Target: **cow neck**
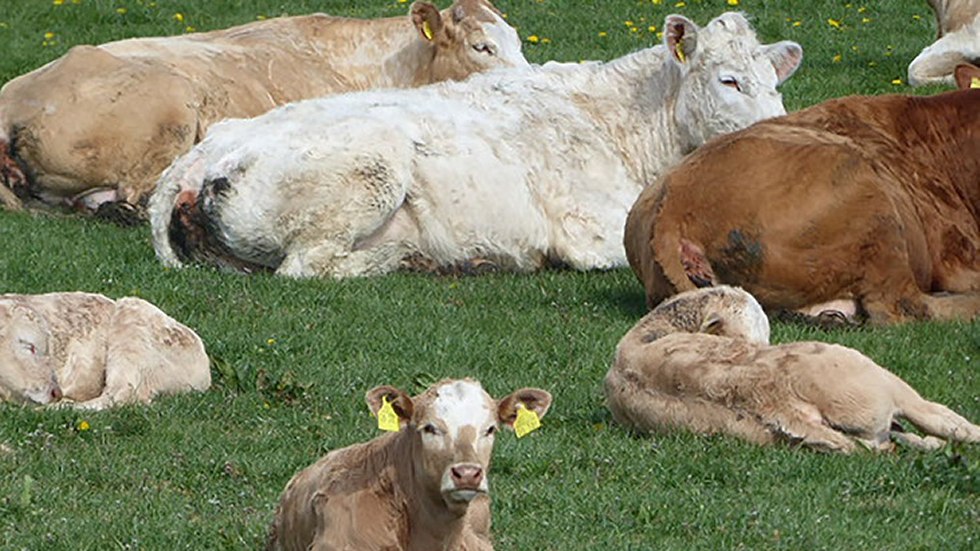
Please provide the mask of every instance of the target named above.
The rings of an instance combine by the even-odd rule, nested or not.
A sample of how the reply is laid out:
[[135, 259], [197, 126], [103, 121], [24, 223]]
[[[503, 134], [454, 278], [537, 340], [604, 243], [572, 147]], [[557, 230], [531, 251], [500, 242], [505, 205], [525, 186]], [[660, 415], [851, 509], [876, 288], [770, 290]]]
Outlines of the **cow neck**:
[[589, 92], [600, 116], [595, 117], [600, 126], [604, 127], [616, 144], [633, 179], [645, 185], [657, 179], [664, 170], [682, 156], [684, 152], [676, 140], [668, 137], [680, 135], [673, 113], [680, 81], [679, 70], [667, 60], [666, 47], [658, 46], [641, 50], [601, 65], [588, 84]]
[[421, 440], [414, 427], [410, 426], [399, 433], [394, 440], [391, 457], [394, 464], [396, 491], [405, 499], [407, 519], [407, 535], [406, 550], [428, 551], [445, 548], [448, 542], [459, 541], [466, 525], [466, 514], [468, 507], [452, 510], [448, 508], [439, 490], [432, 491], [422, 476], [422, 458]]
[[434, 45], [418, 39], [414, 30], [411, 38], [394, 53], [388, 56], [382, 63], [382, 86], [399, 87], [408, 87], [424, 85], [433, 82], [433, 77], [432, 73], [436, 49]]

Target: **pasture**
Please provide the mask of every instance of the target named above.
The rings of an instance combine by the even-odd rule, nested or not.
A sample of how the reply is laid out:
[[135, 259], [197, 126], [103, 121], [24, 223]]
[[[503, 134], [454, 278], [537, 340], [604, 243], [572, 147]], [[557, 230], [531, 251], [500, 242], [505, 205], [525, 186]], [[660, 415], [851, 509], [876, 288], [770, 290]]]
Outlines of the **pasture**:
[[[201, 334], [213, 359], [214, 387], [205, 394], [165, 398], [150, 406], [96, 413], [0, 406], [0, 549], [252, 549], [261, 547], [279, 495], [288, 478], [329, 450], [371, 438], [378, 432], [362, 399], [366, 390], [387, 383], [414, 393], [443, 377], [474, 376], [498, 398], [523, 385], [548, 389], [556, 399], [542, 429], [522, 440], [501, 433], [490, 478], [497, 549], [972, 549], [980, 538], [980, 448], [961, 445], [930, 454], [902, 448], [890, 455], [831, 456], [783, 447], [763, 449], [728, 438], [675, 433], [651, 438], [633, 435], [614, 424], [603, 403], [602, 382], [617, 341], [645, 311], [642, 286], [628, 269], [590, 273], [551, 271], [534, 275], [496, 274], [459, 278], [404, 274], [341, 282], [233, 275], [202, 267], [167, 271], [155, 260], [147, 226], [126, 229], [79, 218], [37, 213], [0, 213], [0, 291], [23, 293], [77, 290], [144, 297]], [[792, 38], [804, 47], [803, 67], [781, 88], [788, 111], [844, 94], [910, 92], [904, 76], [909, 61], [935, 37], [934, 21], [925, 0], [886, 2], [831, 0], [739, 0], [765, 42]], [[362, 1], [310, 0], [5, 0], [0, 11], [0, 83], [55, 58], [76, 44], [217, 28], [265, 17], [318, 11], [369, 17], [405, 14], [409, 4], [394, 0]], [[609, 59], [655, 42], [665, 14], [683, 13], [701, 25], [730, 6], [728, 0], [646, 1], [499, 0], [532, 62]], [[773, 341], [813, 339], [852, 345], [905, 379], [928, 398], [945, 404], [974, 421], [980, 420], [980, 322], [824, 331], [776, 322]]]

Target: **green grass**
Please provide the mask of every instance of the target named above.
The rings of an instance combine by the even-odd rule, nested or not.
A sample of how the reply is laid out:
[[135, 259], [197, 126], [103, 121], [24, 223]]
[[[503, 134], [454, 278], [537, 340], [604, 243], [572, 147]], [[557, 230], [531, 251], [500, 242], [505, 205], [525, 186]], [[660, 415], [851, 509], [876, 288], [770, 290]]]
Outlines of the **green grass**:
[[[0, 406], [0, 440], [15, 451], [0, 457], [0, 549], [231, 549], [259, 547], [281, 489], [291, 475], [327, 451], [377, 434], [361, 396], [371, 386], [390, 383], [415, 392], [440, 377], [475, 375], [498, 397], [525, 384], [548, 388], [557, 400], [541, 431], [519, 441], [507, 434], [499, 437], [493, 472], [494, 533], [498, 549], [976, 549], [980, 532], [980, 449], [962, 446], [929, 455], [904, 448], [892, 455], [829, 456], [781, 447], [762, 449], [729, 438], [673, 433], [653, 439], [634, 436], [612, 424], [602, 398], [601, 383], [617, 340], [644, 313], [642, 289], [629, 270], [586, 274], [562, 272], [455, 279], [400, 274], [357, 281], [296, 281], [265, 276], [244, 277], [202, 269], [166, 271], [155, 261], [146, 228], [122, 229], [78, 218], [0, 212], [0, 291], [25, 293], [72, 290], [143, 296], [199, 331], [216, 359], [214, 388], [206, 394], [164, 398], [151, 407], [129, 407], [97, 414]], [[909, 92], [891, 80], [904, 77], [907, 64], [935, 35], [926, 2], [741, 1], [765, 40], [795, 39], [805, 47], [804, 67], [782, 88], [789, 110], [848, 93]], [[340, 14], [374, 16], [405, 13], [408, 4], [311, 0], [93, 1], [57, 6], [47, 0], [5, 0], [0, 15], [0, 82], [62, 55], [71, 45], [141, 35], [179, 33], [188, 25], [204, 30], [280, 14], [325, 10]], [[827, 333], [781, 324], [774, 326], [774, 340], [819, 339], [854, 346], [905, 378], [928, 397], [945, 403], [974, 420], [980, 419], [980, 324], [927, 324]], [[664, 15], [677, 10], [702, 24], [722, 10], [725, 1], [691, 2], [684, 9], [636, 1], [523, 0], [499, 2], [522, 35], [550, 39], [525, 46], [532, 61], [612, 58], [653, 42], [648, 25], [661, 26]], [[827, 19], [843, 21], [843, 31], [829, 26]]]

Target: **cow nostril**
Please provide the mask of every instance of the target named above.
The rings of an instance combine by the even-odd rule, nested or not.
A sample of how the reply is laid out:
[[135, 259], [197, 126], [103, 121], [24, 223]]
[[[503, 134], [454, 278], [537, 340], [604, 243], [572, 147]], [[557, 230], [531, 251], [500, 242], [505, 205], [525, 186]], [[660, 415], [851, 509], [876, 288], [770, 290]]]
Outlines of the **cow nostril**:
[[483, 472], [482, 468], [475, 466], [461, 465], [463, 466], [456, 466], [451, 469], [452, 476], [457, 482], [471, 485], [475, 485], [479, 484], [483, 476]]
[[52, 388], [50, 392], [51, 399], [55, 401], [60, 400], [63, 396], [62, 392], [60, 388], [56, 386], [56, 387]]

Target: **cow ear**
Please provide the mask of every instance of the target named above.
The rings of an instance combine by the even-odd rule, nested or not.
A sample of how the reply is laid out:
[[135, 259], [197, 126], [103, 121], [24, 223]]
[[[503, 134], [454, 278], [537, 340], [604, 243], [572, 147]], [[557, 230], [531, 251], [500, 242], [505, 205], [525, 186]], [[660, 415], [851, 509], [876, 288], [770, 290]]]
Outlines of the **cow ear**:
[[410, 10], [412, 22], [420, 34], [421, 38], [429, 42], [433, 42], [443, 29], [443, 23], [441, 15], [438, 9], [432, 4], [428, 2], [418, 1], [413, 3]]
[[980, 88], [980, 68], [971, 64], [961, 64], [956, 66], [954, 72], [954, 76], [958, 89]]
[[391, 404], [392, 408], [399, 418], [402, 424], [410, 422], [413, 414], [413, 403], [411, 397], [403, 391], [392, 386], [384, 385], [373, 388], [366, 393], [365, 398], [367, 404], [372, 414], [377, 416], [385, 401]]
[[791, 41], [782, 41], [770, 45], [764, 46], [763, 49], [765, 54], [770, 60], [777, 74], [777, 84], [781, 84], [793, 74], [797, 70], [801, 63], [803, 55], [802, 47], [798, 43]]
[[552, 401], [552, 395], [545, 390], [534, 388], [523, 388], [497, 401], [497, 411], [498, 421], [506, 426], [512, 428], [516, 420], [519, 406], [536, 413], [539, 418], [543, 417], [550, 408]]
[[703, 333], [717, 335], [721, 335], [724, 328], [724, 319], [716, 313], [712, 313], [703, 321], [698, 332]]
[[664, 27], [664, 42], [673, 59], [680, 64], [685, 64], [689, 62], [691, 57], [696, 54], [698, 26], [682, 15], [673, 14], [666, 17]]

